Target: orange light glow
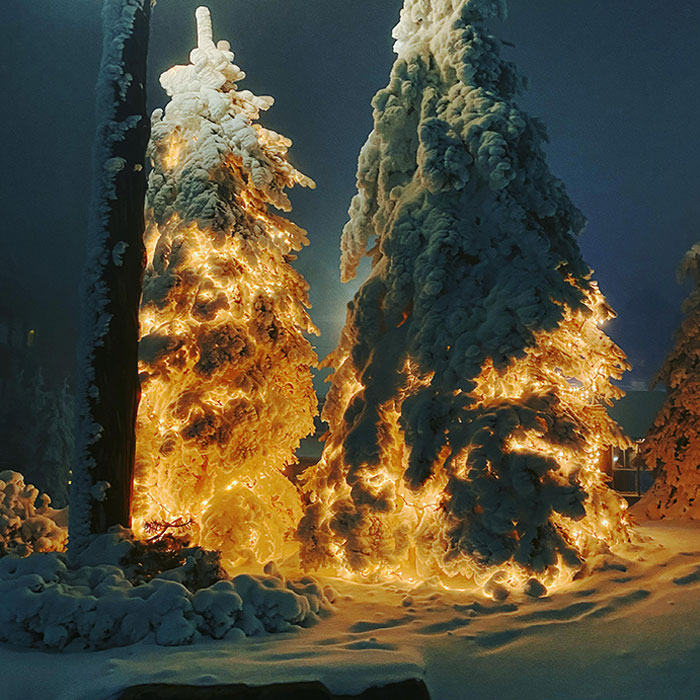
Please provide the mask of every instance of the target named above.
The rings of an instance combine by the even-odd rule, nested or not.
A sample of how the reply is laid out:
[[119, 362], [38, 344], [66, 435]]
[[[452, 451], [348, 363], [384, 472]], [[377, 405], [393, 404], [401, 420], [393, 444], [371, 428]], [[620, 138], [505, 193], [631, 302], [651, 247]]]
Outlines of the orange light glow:
[[[333, 390], [323, 412], [331, 428], [321, 462], [305, 475], [305, 489], [312, 503], [305, 521], [313, 523], [311, 545], [304, 541], [304, 558], [311, 566], [325, 568], [345, 577], [379, 580], [400, 578], [404, 580], [438, 578], [448, 588], [460, 588], [468, 579], [488, 591], [494, 575], [502, 587], [523, 589], [533, 576], [549, 589], [569, 582], [580, 567], [562, 561], [537, 573], [511, 559], [497, 566], [485, 565], [473, 557], [455, 552], [451, 529], [456, 525], [444, 509], [449, 478], [468, 479], [468, 450], [453, 456], [449, 444], [442, 449], [427, 481], [419, 489], [409, 488], [404, 478], [409, 451], [399, 421], [401, 403], [420, 387], [429, 385], [432, 376], [422, 376], [409, 360], [403, 370], [405, 380], [399, 394], [380, 408], [380, 466], [353, 471], [353, 484], [334, 475], [347, 473], [343, 447], [346, 431], [343, 413], [364, 388], [350, 359], [352, 339], [347, 330], [330, 362], [335, 370]], [[583, 562], [589, 554], [629, 540], [626, 503], [609, 489], [599, 463], [603, 450], [612, 445], [627, 446], [628, 441], [606, 412], [605, 405], [623, 394], [609, 379], [618, 378], [627, 365], [623, 354], [598, 326], [613, 315], [594, 283], [587, 295], [587, 311], [567, 311], [555, 332], [540, 332], [526, 355], [499, 372], [489, 361], [484, 366], [470, 395], [484, 408], [531, 397], [555, 397], [548, 410], [569, 422], [577, 438], [556, 443], [544, 437], [545, 425], [530, 430], [515, 426], [504, 443], [506, 452], [543, 455], [557, 462], [554, 478], [564, 485], [573, 480], [586, 492], [585, 516], [575, 521], [552, 511], [548, 520]], [[357, 478], [370, 498], [381, 494], [388, 505], [384, 512], [353, 511]], [[349, 517], [368, 518], [359, 535], [343, 536], [338, 514], [347, 511]], [[477, 516], [485, 511], [477, 502], [473, 512]], [[515, 528], [511, 534], [515, 542], [520, 538]]]

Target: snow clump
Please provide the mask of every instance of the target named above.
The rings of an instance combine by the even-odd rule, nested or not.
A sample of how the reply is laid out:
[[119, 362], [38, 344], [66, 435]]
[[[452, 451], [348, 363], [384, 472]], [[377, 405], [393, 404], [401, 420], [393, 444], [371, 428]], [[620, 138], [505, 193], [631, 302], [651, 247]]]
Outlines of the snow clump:
[[186, 571], [194, 566], [190, 556], [184, 566], [158, 574], [143, 584], [133, 577], [131, 568], [122, 564], [134, 544], [124, 537], [124, 532], [96, 536], [75, 567], [70, 568], [65, 554], [57, 552], [36, 554], [25, 558], [9, 556], [0, 559], [0, 640], [17, 646], [62, 649], [71, 643], [71, 648], [104, 649], [136, 643], [152, 635], [159, 646], [187, 645], [204, 636], [216, 639], [236, 638], [288, 631], [297, 626], [311, 626], [330, 606], [332, 591], [322, 589], [314, 579], [306, 577], [296, 581], [286, 580], [269, 564], [262, 575], [241, 574], [230, 580], [220, 580], [196, 591], [184, 584], [192, 582]]
[[[23, 475], [14, 471], [7, 470], [0, 473], [0, 554], [11, 553], [20, 557], [36, 552], [48, 552], [64, 550], [67, 539], [67, 531], [64, 525], [67, 509], [55, 510], [50, 507], [51, 500], [48, 495], [40, 492], [35, 486], [25, 483]], [[36, 507], [38, 498], [40, 505]]]

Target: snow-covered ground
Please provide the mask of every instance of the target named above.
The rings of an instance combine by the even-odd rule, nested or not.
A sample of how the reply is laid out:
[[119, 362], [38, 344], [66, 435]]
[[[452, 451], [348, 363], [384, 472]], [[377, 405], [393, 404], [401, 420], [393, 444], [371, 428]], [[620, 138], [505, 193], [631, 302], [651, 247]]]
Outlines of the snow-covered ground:
[[429, 585], [374, 585], [331, 581], [338, 594], [333, 614], [312, 628], [289, 633], [229, 641], [202, 640], [189, 647], [163, 648], [151, 641], [108, 651], [55, 653], [0, 647], [0, 696], [5, 700], [52, 698], [56, 700], [100, 700], [112, 697], [127, 686], [148, 682], [215, 684], [241, 682], [252, 684], [319, 679], [335, 692], [358, 693], [369, 686], [412, 677], [424, 678], [434, 700], [590, 700], [647, 699], [698, 700], [700, 690], [700, 523], [648, 523], [638, 530], [651, 540], [642, 546], [597, 559], [590, 574], [540, 600], [512, 595], [500, 604], [469, 590], [447, 590]]

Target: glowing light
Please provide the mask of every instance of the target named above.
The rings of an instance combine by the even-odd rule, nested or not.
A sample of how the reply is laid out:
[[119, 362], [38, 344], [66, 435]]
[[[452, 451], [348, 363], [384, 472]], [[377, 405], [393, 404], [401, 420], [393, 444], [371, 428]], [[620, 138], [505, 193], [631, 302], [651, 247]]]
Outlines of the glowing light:
[[[149, 152], [153, 162], [146, 236], [147, 266], [140, 322], [142, 395], [137, 428], [137, 464], [134, 484], [133, 523], [136, 533], [154, 540], [169, 532], [186, 534], [194, 543], [222, 551], [226, 564], [264, 562], [293, 551], [292, 535], [302, 513], [299, 491], [284, 473], [301, 439], [312, 431], [317, 404], [309, 368], [318, 360], [304, 333], [317, 333], [308, 314], [307, 283], [288, 263], [289, 254], [307, 243], [305, 231], [272, 210], [286, 208], [285, 189], [297, 184], [314, 184], [290, 165], [286, 156], [290, 141], [253, 123], [268, 100], [237, 89], [234, 81], [244, 75], [232, 62], [232, 53], [211, 45], [190, 55], [198, 70], [176, 67], [161, 77], [173, 100], [164, 114], [156, 115]], [[217, 206], [202, 209], [200, 189], [190, 186], [192, 176], [204, 172], [199, 187], [219, 183]], [[222, 85], [215, 94], [208, 79], [219, 71]], [[177, 195], [179, 203], [164, 212], [157, 207]], [[226, 104], [229, 133], [220, 122]], [[200, 11], [197, 18], [208, 23], [208, 12]]]
[[[344, 410], [364, 387], [347, 360], [353, 344], [351, 338], [337, 350], [332, 361], [337, 373], [323, 415], [332, 427], [321, 462], [307, 473], [305, 487], [312, 504], [315, 550], [304, 550], [305, 560], [313, 566], [329, 567], [340, 576], [365, 580], [424, 580], [436, 577], [445, 587], [461, 589], [469, 579], [490, 595], [495, 585], [522, 589], [534, 578], [550, 590], [571, 581], [579, 566], [558, 556], [556, 564], [539, 573], [510, 559], [499, 566], [488, 566], [465, 554], [456, 555], [450, 530], [456, 524], [446, 516], [444, 506], [448, 481], [452, 478], [467, 479], [469, 449], [454, 455], [446, 445], [430, 471], [432, 475], [421, 487], [412, 489], [405, 484], [405, 437], [398, 421], [401, 402], [431, 381], [433, 375], [422, 375], [409, 360], [402, 371], [406, 379], [398, 395], [381, 407], [381, 468], [354, 471], [354, 484], [332, 479], [329, 475], [346, 473], [343, 446], [345, 437]], [[606, 413], [604, 405], [622, 394], [608, 379], [618, 378], [627, 366], [622, 352], [598, 329], [598, 323], [612, 313], [595, 285], [587, 298], [587, 310], [567, 313], [554, 333], [541, 332], [527, 354], [500, 372], [486, 361], [471, 393], [478, 406], [496, 405], [534, 395], [556, 397], [549, 410], [576, 428], [580, 438], [555, 442], [543, 425], [517, 429], [504, 440], [505, 452], [541, 455], [557, 463], [553, 476], [560, 483], [577, 483], [586, 495], [584, 516], [575, 520], [553, 512], [549, 521], [582, 561], [603, 542], [609, 545], [627, 541], [626, 503], [607, 487], [605, 474], [599, 469], [600, 455], [610, 446], [626, 447], [629, 443]], [[336, 535], [328, 523], [353, 502], [353, 493], [361, 486], [367, 498], [381, 499], [385, 511], [372, 516], [365, 529], [351, 537]], [[513, 522], [512, 543], [517, 543], [522, 535]], [[481, 515], [485, 510], [477, 503], [473, 513]], [[498, 478], [486, 463], [486, 471]]]

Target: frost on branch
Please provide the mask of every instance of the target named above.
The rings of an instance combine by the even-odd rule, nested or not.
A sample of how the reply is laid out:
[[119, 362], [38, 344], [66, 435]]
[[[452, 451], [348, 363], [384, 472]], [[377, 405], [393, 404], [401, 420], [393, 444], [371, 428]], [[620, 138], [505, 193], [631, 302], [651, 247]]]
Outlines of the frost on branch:
[[652, 487], [633, 508], [635, 517], [655, 519], [666, 518], [700, 519], [700, 434], [697, 429], [700, 422], [700, 244], [695, 244], [685, 255], [678, 272], [679, 282], [690, 279], [694, 287], [683, 305], [685, 319], [674, 337], [674, 345], [654, 382], [666, 384], [667, 397], [644, 442], [643, 457], [647, 465], [657, 473]]
[[30, 484], [25, 484], [22, 474], [12, 471], [2, 471], [0, 475], [0, 556], [11, 554], [21, 557], [37, 552], [45, 552], [60, 551], [64, 549], [67, 541], [66, 519], [67, 515], [66, 510], [55, 510], [50, 507], [51, 499], [45, 494], [40, 494], [38, 489]]
[[186, 528], [195, 543], [223, 551], [228, 562], [263, 561], [282, 555], [302, 512], [298, 490], [284, 474], [302, 437], [312, 432], [317, 405], [309, 368], [317, 359], [304, 334], [317, 332], [308, 315], [307, 283], [289, 264], [307, 240], [304, 231], [274, 211], [291, 209], [284, 190], [296, 184], [314, 186], [286, 160], [290, 140], [258, 125], [259, 112], [272, 106], [273, 100], [236, 88], [245, 75], [235, 64], [227, 42], [213, 43], [209, 10], [197, 9], [199, 46], [191, 52], [189, 65], [173, 67], [160, 78], [171, 100], [165, 109], [154, 112], [149, 152], [154, 168], [149, 181], [146, 243], [148, 258], [141, 313], [140, 365], [143, 391], [138, 423], [137, 467], [134, 508], [136, 530], [149, 535]]
[[523, 112], [515, 100], [525, 84], [512, 64], [500, 57], [500, 42], [489, 33], [484, 20], [505, 15], [505, 3], [494, 0], [406, 0], [395, 35], [398, 56], [388, 86], [374, 97], [374, 128], [359, 157], [358, 187], [342, 237], [342, 278], [351, 279], [363, 254], [372, 254], [372, 272], [352, 301], [338, 347], [327, 362], [335, 370], [323, 415], [331, 426], [321, 462], [304, 476], [310, 504], [298, 530], [306, 565], [328, 566], [351, 574], [466, 577], [482, 582], [495, 575], [512, 587], [526, 584], [533, 572], [547, 585], [566, 579], [588, 553], [626, 539], [624, 503], [606, 487], [597, 460], [603, 446], [625, 442], [604, 406], [622, 393], [609, 382], [628, 367], [623, 354], [598, 327], [612, 315], [575, 243], [586, 221], [547, 166], [542, 144], [547, 139], [543, 123]]

